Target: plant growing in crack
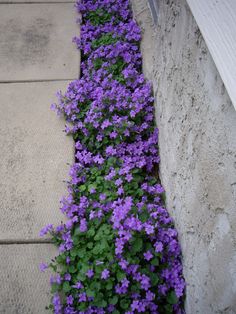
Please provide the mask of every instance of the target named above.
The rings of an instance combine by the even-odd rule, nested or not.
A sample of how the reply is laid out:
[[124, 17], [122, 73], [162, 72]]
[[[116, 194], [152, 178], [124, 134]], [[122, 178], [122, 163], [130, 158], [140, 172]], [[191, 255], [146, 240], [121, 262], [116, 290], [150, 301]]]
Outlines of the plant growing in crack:
[[82, 73], [81, 78], [70, 83], [65, 95], [59, 94], [59, 104], [53, 106], [59, 114], [63, 114], [67, 122], [66, 132], [74, 137], [76, 150], [75, 163], [71, 168], [68, 186], [69, 195], [61, 200], [61, 210], [68, 218], [67, 222], [54, 228], [51, 224], [42, 229], [41, 236], [49, 232], [59, 249], [59, 255], [48, 265], [42, 264], [41, 269], [51, 268], [55, 273], [51, 278], [52, 304], [48, 307], [56, 313], [127, 313], [184, 313], [183, 304], [185, 284], [182, 273], [181, 252], [173, 222], [164, 206], [163, 197], [164, 190], [159, 181], [157, 173], [159, 160], [157, 143], [159, 134], [154, 121], [154, 109], [151, 85], [145, 80], [141, 70], [142, 63], [139, 48], [141, 37], [140, 29], [133, 20], [128, 0], [82, 0], [76, 7], [82, 15], [81, 38], [74, 39], [82, 53], [83, 61], [81, 65]]

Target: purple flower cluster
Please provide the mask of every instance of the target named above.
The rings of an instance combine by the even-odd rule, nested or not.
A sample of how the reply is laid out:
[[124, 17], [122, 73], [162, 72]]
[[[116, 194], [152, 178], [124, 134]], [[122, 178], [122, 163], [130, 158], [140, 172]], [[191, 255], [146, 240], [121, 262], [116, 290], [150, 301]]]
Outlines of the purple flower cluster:
[[50, 232], [59, 249], [59, 254], [51, 264], [40, 266], [43, 271], [49, 266], [57, 273], [51, 280], [53, 297], [51, 307], [55, 313], [77, 314], [104, 313], [179, 313], [184, 313], [183, 306], [185, 283], [182, 272], [181, 253], [173, 221], [164, 206], [163, 197], [164, 190], [158, 179], [158, 131], [155, 125], [153, 100], [151, 85], [145, 81], [141, 69], [142, 62], [139, 47], [141, 36], [139, 27], [133, 20], [128, 0], [81, 0], [77, 5], [78, 10], [82, 15], [81, 37], [74, 39], [82, 53], [81, 79], [71, 82], [65, 95], [59, 94], [59, 104], [54, 106], [58, 113], [64, 115], [67, 122], [66, 132], [72, 135], [75, 141], [75, 162], [70, 171], [71, 180], [68, 185], [69, 195], [61, 200], [61, 210], [69, 220], [55, 228], [49, 225], [42, 230], [41, 235]]

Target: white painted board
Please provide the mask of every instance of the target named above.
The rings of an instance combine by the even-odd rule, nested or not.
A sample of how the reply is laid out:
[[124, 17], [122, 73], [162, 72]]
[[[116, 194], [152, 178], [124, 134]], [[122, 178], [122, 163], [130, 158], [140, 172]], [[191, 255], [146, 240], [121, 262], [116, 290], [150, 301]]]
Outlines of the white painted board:
[[236, 0], [187, 0], [188, 4], [204, 38], [218, 70], [224, 83], [230, 97], [236, 110]]

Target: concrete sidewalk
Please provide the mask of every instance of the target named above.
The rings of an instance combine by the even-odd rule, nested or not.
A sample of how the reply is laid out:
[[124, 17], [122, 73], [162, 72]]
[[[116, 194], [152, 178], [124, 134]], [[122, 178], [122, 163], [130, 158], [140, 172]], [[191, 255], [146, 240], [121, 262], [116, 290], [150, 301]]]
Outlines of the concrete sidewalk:
[[65, 136], [63, 132], [65, 121], [58, 119], [54, 113], [50, 111], [50, 104], [56, 101], [55, 93], [59, 90], [65, 91], [68, 82], [79, 77], [80, 57], [78, 51], [72, 42], [72, 37], [79, 34], [79, 30], [76, 22], [76, 15], [73, 3], [68, 2], [40, 1], [7, 1], [0, 0], [0, 154], [1, 158], [0, 171], [0, 277], [1, 284], [0, 293], [0, 313], [12, 314], [43, 313], [48, 313], [44, 307], [50, 303], [49, 274], [41, 274], [38, 267], [40, 262], [49, 260], [56, 255], [56, 249], [44, 239], [39, 238], [39, 231], [47, 223], [59, 224], [62, 219], [59, 209], [59, 201], [62, 195], [66, 193], [66, 185], [62, 182], [68, 178], [69, 164], [73, 162], [74, 151], [72, 139]]

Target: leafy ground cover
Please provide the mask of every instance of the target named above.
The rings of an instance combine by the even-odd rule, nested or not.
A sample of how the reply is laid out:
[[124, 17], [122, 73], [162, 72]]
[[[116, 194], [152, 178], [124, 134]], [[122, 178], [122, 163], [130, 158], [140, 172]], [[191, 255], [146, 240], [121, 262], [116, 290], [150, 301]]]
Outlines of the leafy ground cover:
[[48, 307], [56, 313], [78, 313], [82, 314], [97, 313], [184, 313], [183, 306], [185, 283], [182, 272], [181, 252], [173, 222], [164, 205], [164, 190], [158, 178], [158, 130], [155, 124], [153, 99], [151, 85], [145, 81], [141, 68], [142, 62], [139, 47], [141, 36], [140, 29], [133, 19], [129, 1], [125, 0], [83, 0], [77, 4], [78, 11], [82, 14], [81, 29], [81, 37], [73, 39], [82, 51], [81, 78], [70, 83], [65, 95], [59, 93], [59, 103], [53, 107], [60, 114], [64, 115], [67, 122], [66, 133], [74, 137], [76, 150], [75, 162], [70, 171], [71, 180], [68, 184], [69, 195], [61, 200], [61, 211], [68, 217], [67, 222], [55, 227], [48, 225], [41, 230], [42, 236], [49, 232], [59, 249], [59, 255], [48, 264], [42, 264], [41, 269], [51, 268], [55, 273], [51, 276], [52, 304]]

